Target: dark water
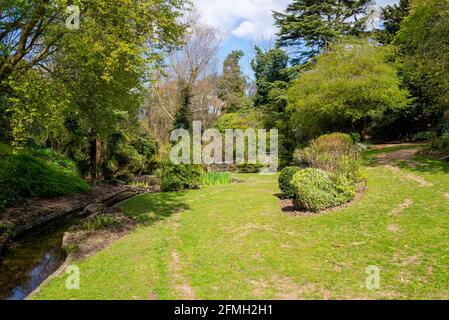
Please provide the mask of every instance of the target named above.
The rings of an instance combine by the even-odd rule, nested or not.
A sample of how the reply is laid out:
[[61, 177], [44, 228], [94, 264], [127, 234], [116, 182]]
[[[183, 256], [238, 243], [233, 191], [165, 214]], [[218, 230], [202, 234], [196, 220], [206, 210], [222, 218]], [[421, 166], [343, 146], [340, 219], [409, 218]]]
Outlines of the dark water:
[[59, 268], [65, 260], [66, 256], [65, 252], [61, 249], [63, 234], [76, 220], [72, 219], [56, 223], [51, 226], [37, 232], [30, 233], [23, 237], [17, 239], [5, 249], [0, 261], [0, 300], [20, 300], [24, 299], [33, 291], [49, 276]]

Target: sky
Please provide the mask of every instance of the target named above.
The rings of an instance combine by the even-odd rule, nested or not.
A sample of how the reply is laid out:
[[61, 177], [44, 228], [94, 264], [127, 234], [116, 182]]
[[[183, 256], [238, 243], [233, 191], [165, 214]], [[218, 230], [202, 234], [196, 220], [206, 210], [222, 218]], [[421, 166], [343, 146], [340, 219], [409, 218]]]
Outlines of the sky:
[[[272, 10], [279, 11], [285, 10], [288, 5], [293, 0], [193, 0], [198, 11], [204, 23], [216, 27], [225, 33], [225, 39], [219, 53], [220, 64], [228, 54], [234, 50], [241, 50], [246, 54], [241, 62], [242, 70], [252, 79], [252, 71], [250, 67], [250, 62], [254, 55], [254, 45], [258, 45], [263, 48], [267, 48], [275, 42], [276, 28], [273, 22]], [[400, 0], [376, 0], [376, 7], [381, 7], [389, 4], [398, 3]]]

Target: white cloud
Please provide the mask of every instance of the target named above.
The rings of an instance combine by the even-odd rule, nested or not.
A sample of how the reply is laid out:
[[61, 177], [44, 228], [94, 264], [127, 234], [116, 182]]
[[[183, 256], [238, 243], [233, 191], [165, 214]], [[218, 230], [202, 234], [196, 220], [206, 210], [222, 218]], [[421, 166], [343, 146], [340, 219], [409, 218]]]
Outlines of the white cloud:
[[[272, 10], [279, 11], [284, 11], [292, 0], [194, 0], [196, 6], [202, 17], [203, 21], [210, 25], [214, 26], [227, 33], [236, 37], [254, 40], [270, 40], [275, 37], [276, 31], [272, 14]], [[396, 2], [399, 0], [377, 0], [377, 6], [382, 6]]]
[[274, 20], [272, 16], [272, 10], [283, 11], [292, 0], [195, 0], [195, 4], [203, 19], [208, 24], [214, 26], [236, 37], [244, 38], [254, 40], [268, 40], [274, 37], [276, 33], [276, 29], [273, 24]]

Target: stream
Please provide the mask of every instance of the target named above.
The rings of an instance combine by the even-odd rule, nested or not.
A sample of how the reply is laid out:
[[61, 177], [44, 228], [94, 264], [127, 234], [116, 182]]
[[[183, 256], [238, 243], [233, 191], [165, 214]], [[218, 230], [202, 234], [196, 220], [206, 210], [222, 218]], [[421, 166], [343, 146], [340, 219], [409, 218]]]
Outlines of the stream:
[[23, 236], [16, 239], [6, 247], [0, 259], [0, 300], [23, 300], [64, 263], [66, 254], [62, 248], [62, 241], [64, 233], [69, 227], [81, 219], [80, 217], [76, 217], [53, 223], [46, 227], [37, 231], [31, 232]]

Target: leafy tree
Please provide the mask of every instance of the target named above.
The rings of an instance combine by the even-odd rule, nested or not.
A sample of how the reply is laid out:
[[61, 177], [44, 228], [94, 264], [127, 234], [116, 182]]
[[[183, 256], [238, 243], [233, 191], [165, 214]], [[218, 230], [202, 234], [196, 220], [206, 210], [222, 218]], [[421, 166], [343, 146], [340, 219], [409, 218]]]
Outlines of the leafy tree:
[[365, 137], [368, 121], [386, 110], [402, 109], [408, 104], [407, 91], [400, 89], [400, 82], [395, 69], [386, 62], [386, 49], [366, 40], [355, 40], [351, 39], [332, 45], [329, 50], [319, 57], [315, 67], [309, 71], [302, 74], [300, 78], [294, 82], [288, 92], [289, 109], [294, 113], [293, 124], [296, 129], [309, 136], [315, 136], [324, 132], [353, 129], [358, 131]]
[[192, 97], [192, 93], [190, 87], [180, 88], [180, 99], [181, 103], [179, 108], [176, 112], [173, 122], [173, 129], [185, 129], [190, 131], [191, 129], [193, 118], [193, 114], [190, 105]]
[[401, 28], [393, 42], [398, 49], [397, 56], [400, 74], [411, 93], [416, 99], [416, 105], [429, 120], [436, 117], [440, 119], [444, 112], [449, 109], [449, 83], [447, 77], [449, 73], [449, 45], [448, 41], [449, 35], [449, 1], [429, 0], [417, 0], [412, 3], [410, 15], [401, 23]]
[[279, 28], [279, 44], [291, 47], [296, 47], [302, 61], [306, 60], [317, 55], [325, 47], [334, 40], [344, 35], [358, 35], [364, 31], [369, 14], [370, 5], [374, 4], [372, 0], [349, 0], [345, 1], [335, 0], [294, 0], [287, 8], [285, 12], [274, 12], [275, 23]]
[[243, 51], [233, 51], [225, 58], [223, 65], [223, 71], [218, 83], [218, 97], [225, 102], [224, 110], [228, 112], [235, 112], [245, 107], [246, 89], [247, 84], [245, 77], [240, 68], [239, 63], [240, 60], [244, 55]]
[[97, 7], [86, 7], [83, 16], [83, 24], [84, 32], [73, 32], [61, 45], [60, 54], [55, 57], [52, 74], [63, 81], [72, 95], [69, 116], [76, 124], [78, 131], [89, 142], [90, 173], [93, 180], [97, 179], [98, 165], [101, 159], [101, 141], [107, 138], [115, 129], [116, 114], [122, 112], [128, 113], [129, 117], [135, 117], [139, 107], [142, 103], [143, 83], [148, 80], [151, 68], [162, 61], [161, 50], [163, 46], [177, 44], [177, 40], [183, 33], [183, 26], [176, 21], [181, 13], [174, 9], [181, 9], [182, 1], [133, 1], [121, 0], [115, 2], [113, 7], [108, 6], [107, 10], [101, 10]]
[[54, 52], [58, 44], [69, 31], [65, 26], [63, 22], [64, 18], [64, 14], [61, 8], [66, 8], [69, 2], [65, 0], [20, 1], [14, 0], [2, 0], [0, 7], [0, 82], [5, 88], [4, 80], [11, 75], [15, 68], [19, 68], [23, 72], [48, 58]]
[[251, 61], [251, 65], [254, 72], [256, 84], [256, 91], [254, 99], [254, 106], [260, 106], [267, 105], [270, 101], [270, 92], [278, 87], [277, 82], [288, 82], [289, 78], [286, 69], [288, 66], [288, 57], [287, 53], [278, 47], [263, 52], [258, 46], [255, 47], [256, 53], [255, 58]]
[[221, 39], [218, 30], [203, 24], [199, 23], [199, 18], [195, 13], [188, 17], [189, 30], [183, 39], [183, 43], [181, 47], [171, 52], [169, 57], [171, 70], [175, 75], [177, 79], [177, 85], [179, 100], [179, 107], [175, 114], [173, 126], [175, 129], [180, 128], [190, 129], [193, 118], [193, 113], [192, 106], [195, 95], [203, 80], [209, 78], [211, 74], [216, 72], [214, 63]]
[[400, 0], [399, 5], [395, 4], [391, 6], [391, 5], [381, 8], [381, 17], [383, 21], [383, 29], [376, 32], [376, 37], [380, 42], [384, 44], [388, 44], [392, 42], [395, 36], [398, 32], [401, 24], [404, 19], [408, 14], [410, 9], [410, 0]]
[[260, 48], [255, 46], [256, 55], [251, 64], [254, 71], [256, 84], [256, 92], [254, 98], [254, 105], [263, 111], [265, 116], [265, 127], [270, 128], [275, 128], [279, 130], [280, 150], [279, 150], [281, 166], [287, 164], [290, 160], [295, 147], [295, 136], [288, 125], [290, 115], [286, 110], [287, 103], [285, 99], [291, 76], [291, 71], [288, 67], [288, 57], [287, 53], [278, 47], [263, 52]]

